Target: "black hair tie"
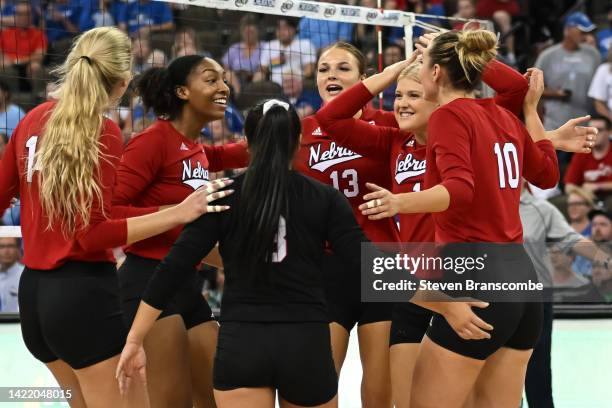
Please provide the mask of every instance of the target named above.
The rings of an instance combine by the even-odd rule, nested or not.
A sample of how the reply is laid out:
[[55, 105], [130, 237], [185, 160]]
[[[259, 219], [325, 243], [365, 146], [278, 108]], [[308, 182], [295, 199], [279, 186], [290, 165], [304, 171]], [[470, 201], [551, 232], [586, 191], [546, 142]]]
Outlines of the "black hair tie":
[[88, 63], [90, 65], [92, 65], [92, 59], [89, 57], [84, 55], [79, 58], [85, 59]]

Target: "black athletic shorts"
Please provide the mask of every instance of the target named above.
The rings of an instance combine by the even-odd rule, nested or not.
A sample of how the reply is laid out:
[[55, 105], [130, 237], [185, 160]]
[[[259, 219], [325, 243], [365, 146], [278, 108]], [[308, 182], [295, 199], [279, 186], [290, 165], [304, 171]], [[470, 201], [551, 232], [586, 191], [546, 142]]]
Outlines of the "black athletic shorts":
[[26, 346], [33, 356], [44, 363], [49, 363], [59, 359], [64, 361], [74, 369], [81, 369], [103, 361], [120, 353], [124, 346], [127, 334], [127, 329], [123, 319], [116, 268], [114, 263], [69, 261], [61, 267], [51, 270], [34, 270], [26, 267], [22, 273], [18, 295], [23, 339]]
[[337, 384], [338, 380], [332, 356], [329, 326], [324, 322], [303, 322], [291, 323], [261, 322], [221, 322], [214, 366], [213, 381], [215, 389], [225, 391], [241, 388], [258, 387], [266, 387], [278, 390], [280, 397], [293, 404], [304, 406], [314, 406], [323, 404], [331, 400], [337, 393]]
[[[543, 322], [543, 307], [541, 302], [537, 301], [538, 297], [534, 295], [534, 301], [526, 302], [495, 301], [494, 295], [481, 291], [477, 297], [472, 292], [465, 295], [489, 301], [489, 306], [483, 309], [479, 308], [471, 308], [482, 319], [493, 326], [490, 339], [476, 340], [463, 340], [456, 334], [444, 318], [439, 315], [435, 315], [426, 335], [437, 344], [447, 349], [467, 357], [483, 360], [487, 358], [501, 347], [505, 347], [520, 350], [526, 350], [534, 348], [539, 338]], [[527, 280], [538, 281], [536, 273], [531, 260], [522, 245], [512, 244], [503, 245], [499, 244], [495, 245], [484, 244], [488, 255], [485, 272], [490, 274], [492, 280], [501, 281], [526, 282]]]
[[390, 347], [396, 344], [413, 343], [420, 343], [427, 331], [433, 315], [431, 311], [409, 302], [403, 303], [396, 303], [392, 312], [392, 321], [390, 335]]
[[[121, 297], [127, 326], [130, 327], [135, 317], [142, 296], [156, 268], [160, 261], [155, 259], [141, 257], [133, 254], [127, 254], [126, 259], [118, 271]], [[158, 319], [178, 314], [181, 316], [187, 329], [191, 329], [199, 324], [214, 320], [214, 316], [207, 302], [202, 295], [200, 288], [196, 281], [197, 276], [194, 271], [193, 278], [185, 283], [172, 301], [163, 311]]]
[[394, 303], [382, 302], [361, 302], [361, 273], [359, 269], [351, 270], [337, 255], [327, 254], [323, 258], [323, 276], [325, 280], [325, 292], [330, 321], [341, 324], [349, 333], [356, 324], [360, 326], [365, 324], [391, 320]]

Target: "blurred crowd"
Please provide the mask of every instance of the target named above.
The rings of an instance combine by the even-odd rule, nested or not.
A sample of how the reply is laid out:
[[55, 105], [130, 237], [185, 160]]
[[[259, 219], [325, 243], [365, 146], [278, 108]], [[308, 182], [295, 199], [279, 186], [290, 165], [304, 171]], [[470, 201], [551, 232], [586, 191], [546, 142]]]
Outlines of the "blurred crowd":
[[[202, 130], [202, 142], [214, 144], [226, 143], [242, 137], [244, 110], [263, 97], [283, 97], [295, 105], [302, 118], [319, 109], [321, 102], [316, 85], [316, 61], [321, 50], [335, 41], [347, 41], [356, 45], [366, 54], [371, 72], [379, 69], [376, 27], [308, 18], [301, 19], [223, 10], [146, 0], [0, 0], [0, 154], [20, 119], [29, 109], [46, 99], [54, 83], [53, 67], [64, 59], [75, 36], [93, 27], [115, 25], [127, 32], [132, 39], [135, 76], [150, 67], [162, 66], [175, 57], [192, 54], [211, 56], [225, 67], [232, 97], [225, 118]], [[522, 72], [535, 65], [544, 71], [546, 86], [541, 111], [545, 128], [555, 129], [574, 117], [592, 115], [591, 125], [600, 130], [591, 154], [559, 154], [562, 177], [560, 185], [549, 191], [531, 190], [536, 197], [548, 199], [559, 208], [575, 231], [605, 245], [612, 239], [612, 221], [608, 208], [612, 208], [612, 151], [609, 140], [612, 110], [612, 1], [536, 0], [383, 0], [383, 8], [431, 15], [423, 21], [450, 29], [480, 27], [473, 19], [491, 20], [499, 36], [499, 59]], [[552, 257], [557, 271], [554, 280], [556, 285], [579, 286], [587, 281], [602, 288], [606, 301], [612, 301], [612, 278], [606, 268], [591, 267], [587, 260], [562, 252]], [[128, 91], [118, 109], [107, 112], [121, 127], [126, 141], [156, 119], [133, 91]], [[385, 27], [383, 31], [383, 66], [391, 65], [405, 57], [404, 29]], [[205, 287], [211, 304], [219, 301], [224, 278], [214, 271], [205, 274]], [[8, 297], [2, 283], [13, 266], [5, 266], [2, 255], [6, 250], [0, 241], [0, 298]], [[19, 204], [2, 215], [1, 224], [19, 225]], [[376, 0], [328, 0], [335, 3], [377, 7]], [[382, 108], [391, 109], [395, 90], [391, 88], [383, 93]], [[413, 35], [422, 35], [424, 30], [416, 28]]]

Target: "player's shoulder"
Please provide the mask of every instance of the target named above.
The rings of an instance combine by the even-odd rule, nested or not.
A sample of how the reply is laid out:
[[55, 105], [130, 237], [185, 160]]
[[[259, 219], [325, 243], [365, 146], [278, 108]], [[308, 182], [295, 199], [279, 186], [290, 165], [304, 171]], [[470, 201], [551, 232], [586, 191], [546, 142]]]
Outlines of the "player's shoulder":
[[329, 185], [321, 182], [320, 181], [296, 171], [292, 171], [292, 185], [298, 188], [299, 193], [304, 197], [320, 197], [334, 195], [338, 192], [336, 189]]
[[136, 144], [145, 143], [149, 145], [154, 144], [165, 143], [167, 140], [169, 135], [168, 122], [161, 120], [157, 120], [146, 128], [132, 137], [128, 143], [128, 145], [132, 144]]

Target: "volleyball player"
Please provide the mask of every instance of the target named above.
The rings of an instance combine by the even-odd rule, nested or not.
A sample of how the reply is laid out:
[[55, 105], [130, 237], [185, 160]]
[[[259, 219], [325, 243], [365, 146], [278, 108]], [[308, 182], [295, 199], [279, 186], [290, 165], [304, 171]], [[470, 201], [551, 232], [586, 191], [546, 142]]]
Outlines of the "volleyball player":
[[[226, 283], [222, 302], [221, 323], [214, 370], [215, 397], [219, 407], [273, 408], [278, 391], [281, 407], [336, 407], [337, 375], [331, 353], [330, 332], [323, 282], [327, 278], [320, 267], [327, 241], [337, 255], [348, 264], [358, 268], [362, 241], [367, 240], [358, 225], [348, 202], [337, 190], [292, 170], [292, 161], [299, 147], [300, 122], [294, 108], [283, 102], [270, 100], [253, 108], [246, 119], [245, 130], [251, 154], [251, 163], [245, 174], [236, 178], [234, 199], [219, 202], [231, 208], [221, 217], [214, 216], [204, 217], [185, 227], [169, 254], [159, 265], [143, 297], [118, 367], [118, 377], [123, 390], [137, 373], [144, 374], [144, 360], [143, 339], [157, 318], [184, 281], [188, 280], [192, 265], [197, 262], [218, 242], [225, 267]], [[351, 279], [360, 281], [357, 272]]]
[[[440, 35], [424, 51], [421, 75], [425, 98], [442, 106], [432, 114], [428, 128], [426, 189], [420, 192], [400, 194], [397, 201], [401, 213], [433, 212], [437, 242], [483, 242], [522, 243], [522, 229], [518, 212], [520, 187], [513, 179], [523, 176], [535, 185], [546, 187], [556, 184], [559, 174], [554, 149], [542, 129], [529, 135], [516, 117], [495, 105], [491, 99], [475, 100], [473, 91], [484, 67], [495, 55], [496, 39], [493, 33], [482, 30], [461, 32], [451, 32]], [[433, 406], [460, 407], [470, 398], [469, 403], [475, 406], [515, 407], [519, 404], [528, 360], [541, 328], [542, 309], [540, 303], [512, 303], [492, 302], [488, 308], [474, 311], [494, 327], [490, 339], [476, 342], [465, 340], [471, 329], [458, 327], [457, 320], [435, 316], [422, 343], [414, 374], [413, 388], [420, 391], [412, 393], [411, 407]], [[386, 204], [376, 200], [385, 195], [375, 192], [365, 196], [364, 214], [375, 217], [388, 216], [391, 212]], [[536, 278], [531, 264], [521, 245], [509, 248], [506, 255], [529, 266], [513, 272], [524, 278]], [[515, 153], [516, 160], [498, 160], [495, 152], [502, 148]], [[488, 269], [504, 273], [509, 266], [493, 257]], [[447, 304], [438, 304], [439, 309], [447, 308]]]
[[[199, 187], [209, 183], [209, 173], [248, 166], [248, 156], [245, 143], [232, 143], [220, 146], [210, 146], [199, 143], [202, 128], [212, 121], [223, 120], [230, 90], [225, 83], [223, 68], [214, 60], [195, 55], [176, 58], [165, 68], [152, 68], [143, 73], [136, 87], [147, 110], [151, 107], [159, 119], [129, 142], [117, 170], [114, 199], [116, 205], [132, 205], [138, 207], [159, 207], [178, 203]], [[145, 342], [150, 365], [147, 382], [152, 406], [213, 407], [214, 403], [212, 384], [212, 365], [217, 340], [218, 326], [194, 276], [194, 281], [184, 286], [182, 291], [164, 311]], [[157, 265], [166, 255], [180, 233], [180, 227], [135, 244], [126, 249], [127, 257], [118, 271], [126, 323], [131, 325], [143, 292]]]
[[[336, 256], [331, 254], [323, 259], [323, 263], [326, 274], [326, 294], [329, 307], [332, 347], [336, 368], [339, 374], [346, 355], [350, 332], [357, 323], [360, 353], [363, 370], [361, 390], [363, 407], [391, 407], [391, 395], [388, 348], [392, 303], [361, 303], [359, 282], [349, 277], [359, 272], [350, 269]], [[394, 220], [370, 221], [357, 210], [365, 190], [365, 181], [371, 181], [386, 187], [391, 187], [390, 175], [381, 169], [379, 161], [358, 154], [335, 142], [327, 135], [314, 115], [302, 119], [302, 138], [294, 165], [296, 170], [321, 182], [335, 187], [347, 197], [354, 211], [357, 220], [368, 238], [374, 242], [396, 242], [400, 239]], [[360, 51], [351, 44], [340, 42], [332, 45], [323, 51], [317, 63], [317, 86], [320, 95], [325, 104], [365, 77], [366, 59]], [[358, 115], [360, 120], [386, 126], [396, 125], [393, 117], [365, 105]]]
[[[72, 394], [71, 407], [146, 406], [146, 394], [140, 390], [128, 399], [122, 399], [113, 375], [127, 331], [123, 321], [114, 261], [110, 248], [132, 243], [160, 233], [196, 218], [205, 211], [208, 198], [205, 190], [197, 191], [176, 207], [148, 215], [131, 218], [109, 219], [116, 165], [121, 154], [122, 142], [120, 129], [103, 115], [106, 109], [116, 104], [125, 91], [130, 80], [132, 59], [129, 38], [117, 28], [97, 28], [82, 34], [75, 42], [65, 62], [58, 70], [60, 80], [53, 101], [44, 103], [30, 111], [17, 127], [6, 149], [0, 165], [0, 207], [4, 212], [15, 195], [21, 196], [25, 268], [20, 281], [19, 300], [22, 332], [25, 344], [34, 357], [46, 364], [62, 388]], [[123, 208], [123, 214], [138, 213], [142, 211]]]
[[[427, 139], [427, 123], [431, 114], [436, 108], [436, 104], [423, 99], [423, 89], [419, 78], [420, 62], [415, 62], [416, 54], [412, 58], [381, 74], [377, 74], [350, 88], [325, 105], [316, 115], [319, 124], [333, 140], [363, 156], [378, 160], [381, 167], [390, 170], [393, 194], [420, 191], [424, 179], [426, 167], [425, 155]], [[409, 407], [413, 370], [420, 343], [426, 331], [432, 316], [432, 311], [406, 301], [395, 305], [393, 309], [390, 339], [390, 359], [393, 402], [397, 408]], [[493, 59], [483, 74], [483, 80], [497, 92], [496, 102], [515, 111], [521, 110], [528, 82], [517, 72]], [[376, 93], [396, 80], [397, 84], [394, 112], [385, 112], [384, 115], [393, 115], [399, 129], [373, 126], [353, 118], [356, 113], [373, 98]], [[434, 242], [434, 226], [431, 213], [417, 214], [399, 214], [400, 236], [402, 243], [414, 243], [409, 252], [427, 251], [427, 244], [417, 249], [420, 243]], [[376, 92], [369, 88], [377, 87]]]

